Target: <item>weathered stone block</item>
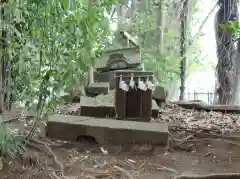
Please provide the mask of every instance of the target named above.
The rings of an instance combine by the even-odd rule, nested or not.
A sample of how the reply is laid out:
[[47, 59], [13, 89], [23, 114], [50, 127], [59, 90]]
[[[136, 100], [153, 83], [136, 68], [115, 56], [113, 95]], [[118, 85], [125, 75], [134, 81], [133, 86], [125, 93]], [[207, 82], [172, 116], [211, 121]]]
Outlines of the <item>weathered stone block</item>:
[[[80, 112], [81, 116], [97, 117], [102, 118], [110, 117], [111, 118], [115, 118], [116, 115], [114, 103], [114, 99], [112, 99], [107, 95], [103, 95], [95, 98], [87, 97], [82, 96], [81, 99], [80, 105], [81, 107]], [[153, 118], [157, 118], [159, 113], [159, 108], [155, 101], [153, 99], [152, 102], [152, 106], [151, 115]]]
[[167, 97], [167, 92], [164, 87], [160, 86], [156, 86], [155, 90], [153, 92], [152, 98], [156, 101], [158, 105], [161, 105], [161, 103], [165, 102]]
[[98, 82], [100, 83], [95, 83], [91, 84], [87, 87], [86, 88], [86, 95], [88, 96], [92, 96], [100, 94], [108, 94], [109, 92], [109, 83], [107, 82]]
[[118, 145], [125, 144], [161, 144], [165, 145], [168, 140], [168, 128], [167, 124], [163, 123], [152, 123], [129, 121], [124, 121], [104, 119], [90, 118], [92, 117], [74, 116], [54, 115], [49, 117], [46, 128], [46, 137], [54, 138], [62, 140], [75, 141], [82, 136], [90, 136], [94, 138], [98, 143], [103, 144], [114, 144]]

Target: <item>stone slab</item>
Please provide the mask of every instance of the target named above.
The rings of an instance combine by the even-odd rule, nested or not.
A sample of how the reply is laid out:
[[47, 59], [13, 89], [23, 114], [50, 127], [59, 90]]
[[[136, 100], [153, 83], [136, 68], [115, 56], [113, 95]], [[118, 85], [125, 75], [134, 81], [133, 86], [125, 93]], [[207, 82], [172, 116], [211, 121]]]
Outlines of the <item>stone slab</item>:
[[86, 97], [82, 96], [81, 98], [80, 105], [80, 115], [83, 116], [95, 117], [102, 118], [110, 117], [114, 118], [115, 116], [114, 98], [111, 96], [114, 96], [110, 94], [114, 92], [112, 90], [109, 95], [100, 95], [94, 98], [90, 97]]
[[109, 118], [107, 117], [114, 118], [115, 116], [115, 108], [111, 106], [81, 106], [80, 115], [83, 116], [93, 117], [104, 118]]
[[61, 140], [76, 141], [79, 137], [88, 136], [94, 137], [96, 141], [101, 144], [114, 144], [118, 145], [125, 144], [161, 144], [165, 145], [168, 140], [168, 127], [166, 123], [152, 123], [129, 121], [124, 121], [105, 119], [100, 119], [88, 117], [80, 116], [68, 116], [56, 114], [48, 118], [46, 129], [46, 137], [53, 138]]
[[[81, 97], [80, 106], [81, 106], [80, 115], [83, 116], [95, 117], [104, 118], [108, 117], [113, 118], [115, 118], [116, 115], [115, 110], [114, 99], [108, 99], [107, 100], [108, 96], [103, 95], [100, 97], [95, 98], [85, 97]], [[157, 118], [159, 113], [159, 108], [157, 104], [153, 99], [152, 102], [152, 115], [150, 115], [154, 118]], [[102, 99], [99, 99], [100, 98]]]
[[182, 107], [188, 109], [193, 109], [201, 111], [203, 110], [206, 111], [213, 111], [227, 113], [240, 113], [240, 106], [238, 105], [221, 105], [207, 104], [203, 103], [205, 102], [199, 101], [180, 101], [176, 103]]
[[93, 83], [86, 87], [86, 95], [88, 96], [102, 94], [108, 94], [109, 92], [109, 83], [107, 82], [101, 82], [97, 83]]

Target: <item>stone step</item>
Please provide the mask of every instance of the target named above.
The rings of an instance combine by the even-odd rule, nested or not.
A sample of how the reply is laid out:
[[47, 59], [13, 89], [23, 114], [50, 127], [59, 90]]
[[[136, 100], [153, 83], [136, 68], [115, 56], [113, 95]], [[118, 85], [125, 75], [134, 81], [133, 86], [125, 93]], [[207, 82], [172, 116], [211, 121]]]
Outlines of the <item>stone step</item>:
[[[99, 99], [95, 98], [85, 97], [81, 97], [80, 105], [81, 107], [81, 113], [80, 111], [81, 116], [97, 117], [102, 118], [110, 117], [111, 118], [115, 118], [116, 113], [115, 112], [115, 105], [113, 100], [107, 100], [100, 102], [99, 103]], [[152, 116], [153, 118], [157, 118], [159, 113], [159, 108], [155, 100], [152, 100]], [[108, 98], [107, 95], [106, 98]]]
[[57, 114], [49, 117], [46, 128], [46, 137], [53, 138], [61, 140], [74, 141], [82, 137], [88, 136], [93, 138], [100, 144], [112, 144], [116, 145], [127, 144], [160, 144], [165, 145], [168, 140], [168, 127], [166, 123], [152, 123], [129, 121], [122, 121], [111, 119], [99, 119], [90, 117], [78, 116], [67, 116]]

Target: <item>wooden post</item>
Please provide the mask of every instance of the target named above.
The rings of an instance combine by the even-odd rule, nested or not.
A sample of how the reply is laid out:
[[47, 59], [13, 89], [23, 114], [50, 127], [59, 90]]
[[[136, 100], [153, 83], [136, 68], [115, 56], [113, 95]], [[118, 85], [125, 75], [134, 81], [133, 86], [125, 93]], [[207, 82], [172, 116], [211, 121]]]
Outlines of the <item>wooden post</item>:
[[88, 76], [89, 74], [89, 79], [88, 84], [90, 84], [94, 83], [93, 71], [93, 67], [90, 63], [89, 68], [88, 74], [89, 72]]
[[208, 90], [208, 103], [210, 103], [210, 92]]

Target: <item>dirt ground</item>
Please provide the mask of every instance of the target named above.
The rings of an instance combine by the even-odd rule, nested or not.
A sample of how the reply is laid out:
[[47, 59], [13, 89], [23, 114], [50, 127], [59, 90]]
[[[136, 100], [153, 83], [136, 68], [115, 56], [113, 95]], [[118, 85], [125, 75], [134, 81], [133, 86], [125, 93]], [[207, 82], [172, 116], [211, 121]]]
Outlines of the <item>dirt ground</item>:
[[[152, 121], [153, 122], [166, 121], [169, 125], [169, 133], [170, 131], [169, 144], [166, 146], [137, 145], [127, 146], [101, 146], [94, 141], [88, 140], [76, 143], [72, 143], [61, 141], [46, 139], [43, 134], [45, 132], [39, 130], [39, 134], [32, 142], [32, 146], [28, 148], [21, 159], [13, 161], [10, 163], [4, 163], [4, 168], [0, 172], [0, 178], [33, 179], [48, 178], [65, 179], [78, 179], [82, 178], [91, 179], [107, 179], [114, 178], [143, 179], [147, 178], [149, 179], [172, 178], [179, 175], [190, 175], [220, 173], [228, 173], [239, 172], [240, 164], [240, 155], [239, 150], [240, 148], [239, 115], [235, 114], [227, 114], [212, 112], [197, 111], [184, 109], [174, 104], [169, 104], [162, 108], [159, 118]], [[22, 117], [7, 123], [12, 132], [24, 134], [31, 126], [33, 120]], [[79, 104], [64, 105], [64, 113], [72, 113], [79, 108]], [[240, 174], [236, 177], [231, 178], [240, 178]]]

